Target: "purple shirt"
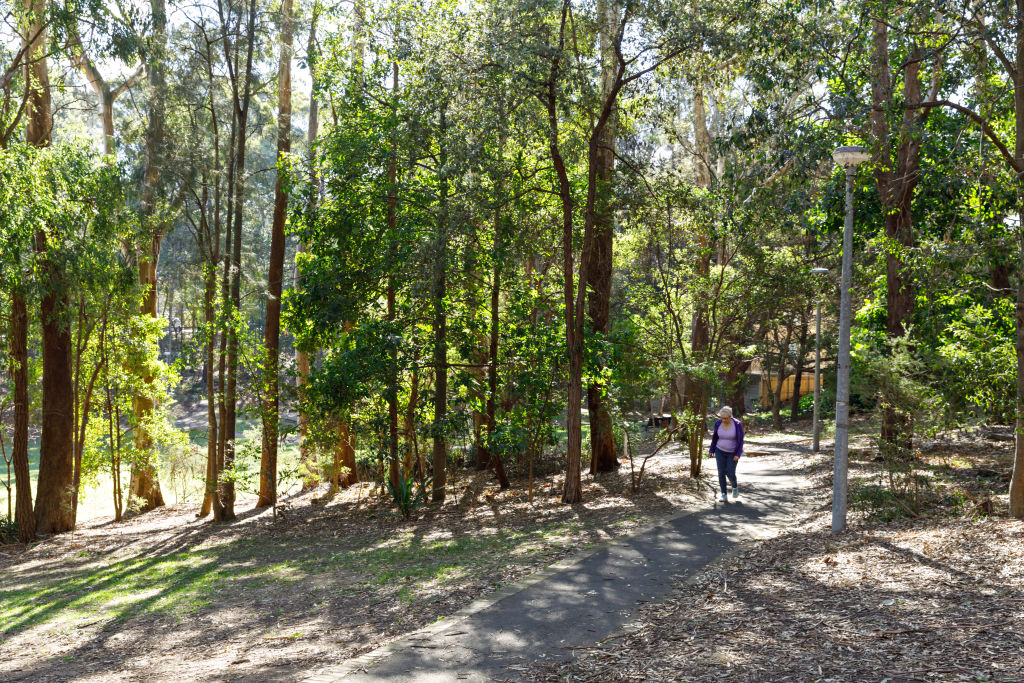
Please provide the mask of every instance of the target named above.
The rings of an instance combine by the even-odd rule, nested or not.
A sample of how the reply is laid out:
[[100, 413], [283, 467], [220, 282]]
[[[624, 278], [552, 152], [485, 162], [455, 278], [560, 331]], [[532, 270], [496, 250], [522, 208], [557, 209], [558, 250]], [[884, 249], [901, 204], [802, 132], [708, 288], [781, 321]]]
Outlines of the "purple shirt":
[[720, 433], [721, 419], [717, 420], [714, 426], [712, 436], [710, 448], [710, 452], [713, 456], [717, 447], [724, 452], [731, 453], [737, 457], [742, 456], [744, 435], [741, 422], [732, 417], [733, 429]]

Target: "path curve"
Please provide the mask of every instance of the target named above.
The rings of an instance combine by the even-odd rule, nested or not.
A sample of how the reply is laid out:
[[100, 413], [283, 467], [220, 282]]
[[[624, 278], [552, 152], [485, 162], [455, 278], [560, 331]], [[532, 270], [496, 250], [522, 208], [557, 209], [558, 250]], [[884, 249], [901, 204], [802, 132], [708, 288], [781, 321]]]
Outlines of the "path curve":
[[[760, 456], [744, 459], [740, 469], [741, 496], [738, 502], [715, 503], [645, 526], [467, 606], [457, 614], [308, 679], [309, 683], [358, 682], [427, 682], [521, 680], [529, 662], [571, 659], [573, 648], [592, 645], [622, 630], [643, 603], [660, 601], [671, 591], [674, 580], [696, 573], [708, 563], [737, 548], [740, 543], [773, 536], [803, 511], [808, 482], [803, 474], [795, 472], [778, 457]], [[769, 452], [804, 450], [791, 444], [751, 442], [750, 447]]]

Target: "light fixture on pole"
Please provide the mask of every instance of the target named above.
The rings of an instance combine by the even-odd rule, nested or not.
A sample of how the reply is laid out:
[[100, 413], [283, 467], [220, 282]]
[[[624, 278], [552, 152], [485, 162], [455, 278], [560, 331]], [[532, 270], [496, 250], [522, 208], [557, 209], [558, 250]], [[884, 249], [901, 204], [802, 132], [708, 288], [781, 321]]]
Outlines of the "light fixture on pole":
[[[816, 309], [816, 341], [813, 410], [813, 438], [812, 449], [813, 453], [818, 453], [820, 445], [820, 413], [819, 409], [821, 381], [821, 294], [818, 290]], [[810, 270], [813, 275], [823, 276], [828, 273], [828, 268], [817, 267]]]
[[852, 253], [854, 209], [853, 204], [854, 183], [857, 165], [871, 158], [865, 147], [857, 146], [842, 146], [833, 151], [833, 160], [845, 169], [845, 221], [843, 237], [839, 337], [837, 365], [836, 414], [832, 518], [832, 533], [840, 533], [846, 529], [848, 481], [849, 408], [850, 366], [850, 336], [852, 313], [851, 289], [852, 283]]

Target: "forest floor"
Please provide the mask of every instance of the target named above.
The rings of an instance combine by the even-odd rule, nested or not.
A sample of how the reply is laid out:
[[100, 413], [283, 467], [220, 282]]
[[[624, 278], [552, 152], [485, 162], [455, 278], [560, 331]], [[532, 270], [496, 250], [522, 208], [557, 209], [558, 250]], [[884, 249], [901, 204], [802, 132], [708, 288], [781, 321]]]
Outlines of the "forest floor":
[[[498, 492], [490, 473], [460, 470], [444, 506], [424, 509], [405, 522], [366, 486], [350, 488], [324, 504], [312, 494], [292, 497], [279, 520], [242, 499], [238, 521], [220, 526], [194, 518], [194, 507], [169, 507], [115, 524], [91, 521], [75, 532], [24, 547], [0, 545], [0, 681], [294, 680], [394, 641], [554, 562], [655, 519], [711, 503], [710, 471], [698, 483], [688, 478], [686, 455], [675, 445], [649, 461], [640, 492], [631, 494], [629, 465], [596, 480], [584, 474], [584, 504], [561, 505], [559, 476], [538, 477], [532, 505], [520, 480], [510, 491]], [[1005, 435], [965, 432], [925, 444], [915, 475], [922, 479], [915, 513], [894, 502], [866, 435], [852, 452], [851, 533], [837, 539], [827, 533], [829, 472], [826, 456], [789, 455], [792, 466], [818, 463], [818, 511], [803, 524], [679, 585], [674, 599], [646, 607], [628, 635], [585, 650], [566, 669], [540, 667], [525, 675], [535, 679], [612, 680], [709, 680], [727, 672], [739, 680], [858, 680], [1024, 680], [1018, 666], [1024, 654], [1024, 524], [998, 517], [1005, 509], [1010, 447]], [[749, 452], [774, 439], [807, 447], [800, 424], [787, 435], [752, 435]]]
[[473, 600], [591, 545], [607, 540], [648, 521], [709, 503], [712, 491], [706, 480], [690, 480], [687, 458], [675, 444], [648, 462], [639, 493], [631, 493], [629, 462], [617, 472], [595, 478], [584, 474], [584, 504], [562, 506], [560, 476], [537, 477], [533, 504], [527, 501], [526, 481], [515, 481], [512, 490], [499, 491], [490, 472], [458, 470], [445, 505], [424, 508], [406, 522], [367, 485], [352, 487], [325, 503], [312, 494], [291, 497], [276, 522], [269, 510], [253, 511], [251, 499], [238, 501], [239, 520], [220, 526], [195, 518], [194, 506], [170, 506], [115, 524], [92, 519], [72, 534], [46, 539], [29, 547], [0, 545], [0, 681], [213, 680], [300, 680], [311, 670], [349, 659], [451, 614]]
[[614, 639], [573, 652], [574, 660], [566, 665], [535, 665], [528, 677], [543, 681], [708, 681], [726, 676], [739, 681], [1024, 681], [1024, 522], [1006, 518], [1006, 480], [1013, 459], [1007, 430], [975, 429], [925, 443], [914, 470], [920, 487], [899, 506], [888, 492], [888, 473], [871, 448], [863, 445], [851, 454], [851, 530], [837, 537], [830, 534], [830, 460], [819, 460], [816, 513], [778, 537], [750, 546], [735, 556], [711, 564], [698, 576], [678, 577], [672, 598], [648, 607]]

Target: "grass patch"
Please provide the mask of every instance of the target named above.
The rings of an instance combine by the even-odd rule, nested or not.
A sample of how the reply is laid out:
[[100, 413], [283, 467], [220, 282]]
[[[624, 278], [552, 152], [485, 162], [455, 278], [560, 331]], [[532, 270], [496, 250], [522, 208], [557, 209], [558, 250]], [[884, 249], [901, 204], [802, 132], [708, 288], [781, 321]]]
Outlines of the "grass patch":
[[245, 590], [275, 582], [292, 580], [285, 563], [260, 566], [252, 563], [252, 551], [242, 542], [235, 542], [209, 549], [183, 551], [157, 557], [137, 557], [119, 561], [85, 565], [58, 578], [40, 576], [13, 587], [0, 589], [0, 603], [4, 635], [10, 635], [41, 624], [55, 622], [75, 623], [99, 616], [119, 623], [142, 613], [187, 614], [213, 604], [217, 594], [225, 590]]
[[43, 571], [0, 588], [0, 633], [9, 636], [43, 624], [74, 625], [88, 621], [123, 622], [147, 613], [180, 619], [205, 608], [223, 609], [233, 596], [245, 596], [244, 604], [249, 608], [255, 596], [268, 594], [286, 584], [307, 582], [316, 576], [328, 576], [328, 583], [345, 591], [355, 587], [391, 596], [397, 604], [413, 606], [441, 587], [472, 580], [490, 582], [499, 579], [501, 570], [512, 562], [524, 564], [535, 562], [553, 549], [565, 546], [558, 541], [586, 527], [579, 519], [450, 538], [424, 539], [413, 531], [379, 539], [362, 548], [312, 551], [301, 539], [274, 543], [272, 557], [267, 554], [268, 542], [264, 539], [241, 539], [209, 548], [182, 551], [154, 557], [136, 557], [113, 562], [101, 557], [91, 562], [86, 552], [83, 565], [63, 570], [58, 577]]

